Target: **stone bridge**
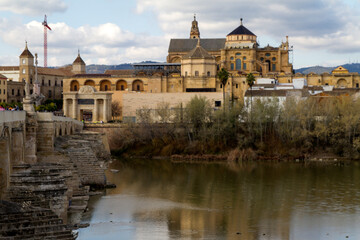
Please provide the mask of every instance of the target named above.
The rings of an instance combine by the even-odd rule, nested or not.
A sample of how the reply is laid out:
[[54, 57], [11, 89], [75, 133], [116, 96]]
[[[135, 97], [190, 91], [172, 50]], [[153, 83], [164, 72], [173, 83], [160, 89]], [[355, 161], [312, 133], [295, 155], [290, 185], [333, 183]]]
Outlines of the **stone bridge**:
[[54, 151], [54, 146], [55, 138], [59, 136], [71, 135], [82, 130], [83, 126], [82, 122], [77, 121], [70, 118], [54, 116], [52, 113], [38, 113], [28, 114], [24, 111], [0, 111], [0, 200], [5, 192], [9, 185], [11, 175], [13, 171], [13, 166], [24, 164], [32, 164], [37, 162], [37, 153], [40, 151]]

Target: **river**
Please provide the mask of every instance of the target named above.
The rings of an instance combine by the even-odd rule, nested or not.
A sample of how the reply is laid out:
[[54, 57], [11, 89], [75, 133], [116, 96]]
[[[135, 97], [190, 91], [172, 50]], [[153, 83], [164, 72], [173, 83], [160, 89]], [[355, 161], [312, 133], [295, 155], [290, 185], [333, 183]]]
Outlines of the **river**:
[[116, 189], [107, 189], [105, 195], [92, 197], [89, 206], [89, 211], [84, 215], [83, 222], [91, 223], [89, 227], [80, 230], [78, 240], [104, 239], [152, 239], [156, 240], [167, 239], [282, 239], [304, 240], [341, 239], [360, 239], [360, 165], [356, 163], [346, 165], [332, 164], [328, 165], [320, 164], [306, 166], [300, 163], [252, 163], [239, 165], [235, 164], [201, 164], [171, 163], [170, 161], [145, 159], [139, 160], [119, 160], [112, 163], [110, 168], [119, 170], [118, 172], [107, 170], [107, 180], [117, 185]]

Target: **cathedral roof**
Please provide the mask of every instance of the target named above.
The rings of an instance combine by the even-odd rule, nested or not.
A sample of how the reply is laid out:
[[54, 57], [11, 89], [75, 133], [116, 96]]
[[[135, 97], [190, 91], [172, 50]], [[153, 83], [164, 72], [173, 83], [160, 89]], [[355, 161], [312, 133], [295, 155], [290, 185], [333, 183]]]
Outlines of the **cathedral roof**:
[[187, 54], [183, 56], [183, 59], [213, 59], [214, 57], [207, 52], [200, 44], [201, 44], [200, 39], [198, 39], [198, 42], [196, 47]]
[[28, 51], [27, 42], [24, 50], [21, 54], [20, 57], [34, 58], [34, 57], [30, 51], [29, 50]]
[[81, 57], [80, 58], [80, 53], [78, 53], [78, 55], [76, 59], [74, 60], [73, 64], [81, 64], [85, 65], [85, 63]]
[[242, 23], [242, 19], [241, 18], [241, 23], [239, 27], [238, 27], [226, 36], [233, 35], [248, 35], [257, 36], [249, 30], [245, 27], [244, 27]]
[[[196, 47], [197, 43], [197, 39], [171, 39], [170, 42], [168, 52], [188, 52], [192, 50]], [[226, 39], [224, 38], [220, 38], [222, 39], [201, 39], [200, 45], [207, 51], [219, 51], [224, 48]]]

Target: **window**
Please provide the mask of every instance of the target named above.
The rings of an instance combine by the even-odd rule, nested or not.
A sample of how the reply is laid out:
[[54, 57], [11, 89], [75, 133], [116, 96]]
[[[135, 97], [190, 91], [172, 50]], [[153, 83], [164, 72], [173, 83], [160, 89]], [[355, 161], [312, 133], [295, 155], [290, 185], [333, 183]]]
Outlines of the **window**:
[[48, 80], [48, 86], [51, 86], [51, 80]]
[[221, 107], [221, 101], [215, 101], [215, 107]]
[[359, 88], [359, 83], [356, 83], [356, 88]]
[[274, 57], [273, 56], [272, 61], [276, 61], [276, 58]]
[[224, 87], [222, 86], [224, 85], [220, 84], [220, 88]]
[[208, 71], [207, 74], [208, 77], [210, 77], [210, 71]]
[[236, 59], [236, 70], [241, 70], [241, 59]]
[[12, 95], [14, 95], [14, 89], [12, 89]]
[[326, 83], [325, 83], [326, 86], [330, 84]]
[[55, 86], [57, 86], [57, 81], [55, 79]]
[[185, 77], [186, 77], [188, 73], [187, 72], [186, 70], [185, 72]]
[[238, 88], [238, 84], [236, 84], [236, 88]]
[[231, 63], [231, 68], [230, 66], [231, 70], [234, 70], [234, 63]]
[[197, 71], [195, 71], [195, 76], [199, 76], [199, 72]]
[[264, 59], [263, 56], [262, 58], [261, 56], [260, 61], [262, 61], [263, 63]]
[[246, 57], [243, 57], [243, 60], [246, 60]]
[[74, 91], [77, 91], [77, 85], [74, 85]]
[[234, 57], [231, 57], [230, 60], [234, 60]]
[[17, 94], [17, 96], [20, 96], [20, 89], [18, 89]]
[[243, 63], [243, 70], [247, 70], [245, 69], [247, 68], [246, 63]]
[[33, 94], [33, 89], [30, 89], [30, 94]]
[[121, 91], [122, 91], [126, 90], [124, 89], [124, 85], [121, 85]]
[[235, 56], [241, 56], [241, 53], [236, 53]]
[[138, 92], [139, 90], [140, 92], [140, 85], [138, 85], [136, 87]]
[[25, 64], [26, 62], [26, 60], [24, 58], [22, 61], [22, 64]]
[[61, 79], [61, 87], [63, 87], [63, 81]]
[[4, 95], [6, 92], [4, 88], [3, 93]]
[[50, 89], [48, 92], [48, 97], [51, 98], [52, 98], [52, 93]]
[[266, 53], [265, 56], [269, 57], [270, 55], [270, 53]]
[[30, 84], [34, 83], [32, 82], [32, 78], [30, 78]]
[[276, 64], [272, 64], [272, 71], [276, 71]]
[[44, 86], [45, 85], [44, 80], [43, 78], [42, 80], [42, 86]]
[[25, 67], [22, 71], [23, 74], [27, 73], [26, 72]]
[[105, 92], [106, 91], [108, 90], [108, 86], [106, 84], [104, 87]]

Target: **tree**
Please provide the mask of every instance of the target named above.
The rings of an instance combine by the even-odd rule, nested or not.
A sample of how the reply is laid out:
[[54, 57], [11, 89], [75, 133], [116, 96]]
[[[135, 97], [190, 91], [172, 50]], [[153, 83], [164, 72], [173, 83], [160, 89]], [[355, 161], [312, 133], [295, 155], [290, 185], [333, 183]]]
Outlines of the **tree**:
[[117, 119], [121, 116], [122, 110], [122, 108], [119, 102], [120, 101], [112, 101], [111, 105], [112, 111], [112, 116], [113, 120]]
[[219, 79], [223, 87], [223, 96], [224, 110], [225, 108], [225, 87], [227, 83], [229, 76], [229, 72], [224, 68], [222, 68], [218, 73], [217, 71], [217, 76]]
[[251, 99], [251, 109], [252, 107], [252, 86], [253, 86], [255, 82], [255, 78], [252, 73], [249, 73], [246, 78], [246, 81], [249, 87], [250, 87]]

